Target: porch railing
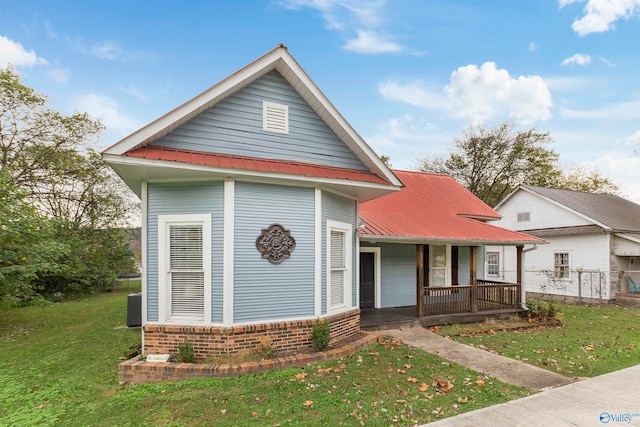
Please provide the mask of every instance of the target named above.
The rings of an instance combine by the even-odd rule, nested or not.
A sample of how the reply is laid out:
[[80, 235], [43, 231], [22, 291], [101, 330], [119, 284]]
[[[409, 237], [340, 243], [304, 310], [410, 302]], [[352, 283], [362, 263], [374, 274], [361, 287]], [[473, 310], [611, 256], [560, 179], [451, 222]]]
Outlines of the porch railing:
[[519, 284], [478, 280], [477, 286], [424, 287], [424, 315], [432, 315], [490, 311], [504, 309], [520, 309], [521, 297], [521, 289]]

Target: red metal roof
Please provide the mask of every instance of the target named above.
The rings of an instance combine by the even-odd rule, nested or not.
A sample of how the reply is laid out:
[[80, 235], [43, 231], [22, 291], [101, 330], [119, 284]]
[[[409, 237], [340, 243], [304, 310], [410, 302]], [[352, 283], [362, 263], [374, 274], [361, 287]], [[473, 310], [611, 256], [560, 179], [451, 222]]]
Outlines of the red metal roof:
[[450, 177], [446, 175], [404, 171], [392, 171], [406, 185], [400, 191], [372, 200], [360, 204], [360, 218], [366, 223], [362, 235], [386, 236], [402, 238], [459, 242], [468, 241], [503, 243], [525, 242], [538, 243], [544, 240], [488, 224], [478, 219], [499, 219], [500, 215]]
[[251, 171], [297, 175], [321, 178], [349, 180], [379, 184], [390, 185], [392, 184], [388, 181], [371, 172], [331, 167], [286, 161], [207, 153], [150, 146], [146, 146], [126, 152], [125, 156], [156, 160], [175, 161], [184, 163]]

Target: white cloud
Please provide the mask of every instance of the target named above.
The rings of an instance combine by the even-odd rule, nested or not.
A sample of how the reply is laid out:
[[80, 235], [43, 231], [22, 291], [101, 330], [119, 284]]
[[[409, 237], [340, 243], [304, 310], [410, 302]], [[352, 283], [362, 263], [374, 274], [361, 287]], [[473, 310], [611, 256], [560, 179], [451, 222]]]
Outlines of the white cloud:
[[394, 37], [384, 30], [387, 0], [374, 0], [364, 2], [360, 0], [283, 0], [278, 3], [288, 9], [298, 10], [304, 8], [317, 9], [321, 14], [325, 23], [325, 28], [340, 31], [346, 39], [344, 49], [356, 53], [367, 54], [404, 53], [419, 55], [421, 54], [394, 41]]
[[426, 109], [433, 110], [440, 110], [448, 104], [448, 97], [440, 90], [431, 88], [427, 88], [421, 83], [416, 81], [405, 83], [389, 80], [380, 84], [378, 90], [381, 95], [388, 99], [398, 101]]
[[70, 75], [70, 70], [66, 68], [55, 68], [50, 70], [47, 74], [48, 77], [52, 80], [56, 82], [65, 84], [69, 81]]
[[599, 57], [598, 60], [602, 63], [610, 67], [615, 67], [615, 64], [610, 61], [607, 59], [603, 57]]
[[560, 111], [561, 115], [567, 118], [592, 120], [596, 119], [619, 120], [638, 120], [638, 111], [640, 111], [640, 100], [636, 100], [632, 101], [628, 101], [611, 104], [589, 110], [575, 110], [563, 108]]
[[104, 59], [112, 61], [122, 57], [123, 55], [122, 49], [113, 42], [104, 42], [93, 45], [89, 49], [89, 53], [97, 58]]
[[631, 146], [638, 145], [640, 149], [640, 129], [633, 134], [626, 138], [625, 144]]
[[148, 99], [146, 95], [137, 87], [132, 85], [128, 86], [130, 87], [122, 87], [120, 88], [123, 92], [133, 96], [141, 101], [146, 102]]
[[352, 51], [357, 53], [366, 54], [391, 53], [395, 53], [405, 51], [404, 47], [392, 41], [386, 39], [384, 35], [382, 34], [364, 30], [357, 30], [357, 37], [354, 39], [348, 40], [344, 48], [345, 50]]
[[534, 52], [538, 50], [538, 44], [532, 41], [533, 42], [530, 42], [528, 49], [529, 51]]
[[596, 169], [605, 176], [610, 178], [615, 184], [619, 185], [622, 195], [635, 203], [640, 203], [640, 180], [638, 180], [638, 170], [640, 170], [640, 157], [636, 157], [629, 155], [622, 155], [606, 154], [591, 162], [584, 162], [586, 166]]
[[6, 65], [11, 64], [16, 67], [26, 67], [30, 68], [37, 65], [46, 65], [47, 61], [40, 57], [38, 57], [34, 50], [27, 51], [21, 44], [3, 36], [0, 36], [0, 66], [5, 67]]
[[106, 127], [107, 131], [109, 131], [119, 135], [124, 136], [140, 128], [143, 124], [121, 111], [120, 106], [111, 98], [95, 93], [74, 97], [73, 104], [74, 108], [78, 111], [84, 111], [88, 112], [90, 116], [101, 120]]
[[559, 0], [560, 9], [570, 4], [578, 2], [582, 2], [586, 0]]
[[453, 118], [469, 118], [474, 121], [485, 121], [492, 118], [506, 115], [510, 118], [524, 124], [537, 120], [550, 119], [552, 103], [551, 94], [544, 80], [539, 76], [523, 76], [511, 77], [506, 69], [498, 69], [494, 62], [486, 62], [479, 68], [475, 65], [461, 66], [451, 74], [450, 81], [442, 90], [429, 89], [416, 82], [405, 84], [392, 81], [388, 81], [379, 85], [379, 92], [385, 97], [427, 109], [436, 110], [446, 110]]
[[[584, 13], [583, 17], [575, 20], [572, 24], [572, 29], [581, 36], [599, 32], [606, 32], [613, 29], [615, 22], [621, 19], [629, 19], [640, 14], [640, 0], [589, 0], [583, 9]], [[563, 7], [576, 1], [577, 0], [560, 0], [560, 7]]]
[[592, 90], [603, 83], [594, 78], [586, 77], [577, 77], [573, 76], [569, 77], [565, 76], [557, 76], [555, 77], [546, 77], [545, 82], [548, 88], [554, 92], [574, 92], [579, 91]]
[[591, 60], [591, 56], [587, 54], [581, 54], [577, 53], [567, 58], [562, 61], [561, 65], [569, 65], [574, 64], [581, 65], [585, 65], [589, 64]]

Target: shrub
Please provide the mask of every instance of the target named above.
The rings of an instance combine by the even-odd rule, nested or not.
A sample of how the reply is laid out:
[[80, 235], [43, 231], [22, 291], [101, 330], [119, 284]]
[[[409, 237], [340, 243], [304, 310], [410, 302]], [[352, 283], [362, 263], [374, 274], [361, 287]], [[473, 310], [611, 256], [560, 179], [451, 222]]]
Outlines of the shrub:
[[556, 326], [561, 324], [560, 318], [561, 314], [557, 307], [550, 301], [546, 302], [535, 300], [531, 300], [526, 303], [528, 309], [527, 316], [531, 320], [548, 323]]
[[186, 340], [183, 343], [179, 344], [178, 350], [178, 354], [172, 358], [174, 362], [181, 363], [196, 363], [195, 351], [191, 343]]
[[277, 350], [274, 349], [271, 337], [268, 335], [264, 335], [259, 338], [260, 343], [255, 351], [260, 359], [269, 359], [277, 357]]
[[331, 330], [330, 326], [326, 320], [317, 319], [317, 320], [312, 327], [312, 333], [311, 337], [312, 343], [314, 347], [317, 351], [323, 351], [327, 348], [331, 338], [330, 334]]

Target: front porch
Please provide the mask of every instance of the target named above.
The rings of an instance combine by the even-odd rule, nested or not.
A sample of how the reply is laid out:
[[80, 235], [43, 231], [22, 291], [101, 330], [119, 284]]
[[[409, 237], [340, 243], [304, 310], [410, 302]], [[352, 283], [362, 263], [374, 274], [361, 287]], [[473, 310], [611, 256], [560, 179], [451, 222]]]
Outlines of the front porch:
[[523, 311], [521, 304], [521, 286], [517, 284], [477, 280], [475, 285], [466, 286], [434, 287], [423, 288], [423, 303], [419, 305], [378, 309], [372, 308], [361, 309], [360, 319], [361, 329], [370, 330], [420, 326], [432, 326], [445, 324], [481, 321], [487, 318], [507, 318]]

